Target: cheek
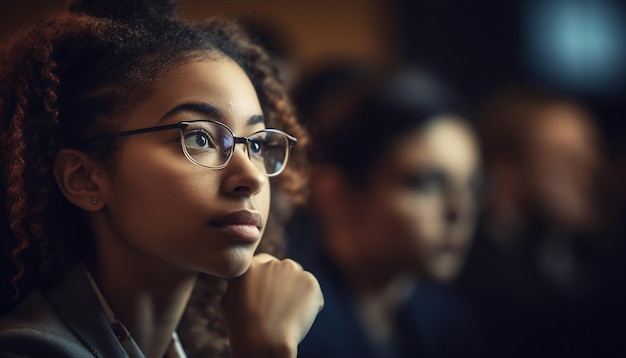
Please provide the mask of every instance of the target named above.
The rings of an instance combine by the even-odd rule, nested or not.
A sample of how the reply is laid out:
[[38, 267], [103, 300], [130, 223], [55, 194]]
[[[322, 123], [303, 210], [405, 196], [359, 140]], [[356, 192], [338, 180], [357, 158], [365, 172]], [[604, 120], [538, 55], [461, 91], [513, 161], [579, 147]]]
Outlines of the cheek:
[[258, 194], [253, 197], [253, 200], [255, 207], [261, 214], [264, 219], [263, 230], [265, 229], [269, 215], [270, 210], [271, 196], [271, 184], [269, 180], [266, 180], [264, 186]]
[[407, 239], [420, 243], [426, 246], [434, 243], [441, 235], [444, 228], [443, 206], [440, 198], [435, 195], [426, 195], [404, 192], [399, 201], [397, 206], [398, 216], [401, 220], [400, 224], [405, 228]]
[[443, 233], [443, 221], [440, 208], [442, 203], [435, 198], [399, 190], [385, 193], [379, 196], [376, 206], [370, 210], [370, 215], [363, 221], [368, 223], [368, 231], [377, 237], [382, 237], [386, 240], [379, 240], [378, 251], [385, 252], [399, 262], [408, 262], [413, 264], [425, 261], [436, 249], [439, 240]]
[[111, 214], [124, 227], [125, 231], [133, 234], [138, 237], [173, 237], [183, 233], [185, 229], [204, 224], [211, 212], [211, 206], [215, 201], [219, 186], [213, 172], [197, 168], [164, 151], [156, 151], [154, 156], [138, 156], [131, 153], [122, 157], [113, 185], [109, 206]]
[[[142, 257], [148, 257], [172, 264], [178, 267], [225, 277], [233, 277], [241, 274], [248, 268], [257, 244], [238, 245], [217, 232], [210, 223], [216, 214], [223, 214], [224, 209], [232, 205], [232, 199], [223, 193], [221, 184], [223, 176], [219, 170], [210, 170], [192, 165], [183, 156], [182, 160], [157, 149], [152, 157], [129, 154], [121, 157], [118, 169], [109, 189], [106, 199], [107, 225], [111, 227], [112, 235], [100, 243]], [[252, 199], [256, 207], [266, 219], [269, 208], [270, 188], [268, 182]]]
[[445, 232], [445, 225], [443, 211], [443, 201], [436, 195], [431, 195], [412, 192], [403, 192], [395, 206], [397, 222], [396, 221], [398, 245], [398, 257], [407, 261], [409, 265], [420, 272], [430, 274], [433, 264], [439, 260], [440, 248], [443, 243]]

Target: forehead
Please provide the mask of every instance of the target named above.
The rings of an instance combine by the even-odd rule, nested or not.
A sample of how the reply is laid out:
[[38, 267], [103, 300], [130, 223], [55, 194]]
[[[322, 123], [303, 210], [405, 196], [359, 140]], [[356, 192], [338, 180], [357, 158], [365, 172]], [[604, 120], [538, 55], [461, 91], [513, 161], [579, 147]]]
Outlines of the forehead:
[[[236, 62], [225, 56], [209, 58], [195, 59], [181, 64], [161, 75], [159, 79], [154, 83], [148, 96], [135, 106], [125, 124], [126, 129], [157, 125], [164, 114], [168, 113], [171, 109], [185, 103], [204, 103], [209, 104], [217, 108], [221, 114], [220, 120], [233, 127], [233, 130], [253, 116], [262, 114], [261, 107], [253, 85], [245, 72]], [[172, 118], [171, 122], [192, 119], [188, 116], [198, 114], [184, 113], [177, 117]]]
[[555, 142], [578, 144], [582, 144], [593, 141], [595, 132], [590, 119], [583, 111], [573, 106], [563, 105], [553, 105], [543, 109], [538, 115], [534, 129], [534, 139], [540, 143]]
[[408, 132], [394, 143], [390, 160], [400, 170], [413, 170], [428, 166], [435, 166], [448, 171], [470, 176], [477, 168], [479, 164], [477, 141], [471, 129], [460, 119], [453, 117], [443, 117], [434, 119], [427, 127], [416, 128]]

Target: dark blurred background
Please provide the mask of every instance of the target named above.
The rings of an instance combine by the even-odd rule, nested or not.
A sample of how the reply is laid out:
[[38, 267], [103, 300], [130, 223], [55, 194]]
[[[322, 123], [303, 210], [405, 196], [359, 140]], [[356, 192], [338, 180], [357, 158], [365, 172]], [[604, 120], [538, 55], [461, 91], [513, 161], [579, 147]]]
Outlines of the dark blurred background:
[[[343, 0], [292, 1], [280, 0], [180, 0], [180, 14], [192, 21], [217, 14], [231, 15], [261, 24], [297, 69], [302, 69], [333, 57], [359, 57], [387, 62], [409, 59], [417, 60], [457, 87], [464, 95], [475, 103], [502, 84], [522, 81], [551, 86], [575, 96], [590, 105], [597, 115], [600, 126], [608, 137], [613, 153], [622, 150], [620, 140], [624, 132], [626, 77], [626, 3], [619, 0], [512, 0], [508, 1], [482, 0], [465, 1], [461, 0]], [[0, 3], [0, 36], [4, 38], [23, 24], [35, 21], [45, 13], [63, 8], [65, 0], [36, 0], [4, 1]]]
[[626, 76], [626, 17], [625, 2], [617, 0], [599, 0], [593, 1], [575, 0], [451, 1], [408, 1], [399, 2], [402, 44], [405, 52], [412, 58], [429, 64], [474, 100], [481, 100], [485, 94], [507, 82], [520, 82], [551, 87], [577, 97], [593, 108], [612, 144], [619, 145], [624, 132]]

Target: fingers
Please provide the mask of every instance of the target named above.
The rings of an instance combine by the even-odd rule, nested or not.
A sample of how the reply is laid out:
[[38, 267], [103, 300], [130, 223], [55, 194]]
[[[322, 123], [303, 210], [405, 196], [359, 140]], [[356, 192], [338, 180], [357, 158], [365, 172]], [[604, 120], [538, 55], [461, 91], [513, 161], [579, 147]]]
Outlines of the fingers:
[[258, 263], [265, 263], [273, 261], [280, 262], [281, 262], [294, 268], [299, 271], [303, 270], [303, 268], [300, 264], [295, 261], [291, 259], [284, 259], [280, 260], [277, 258], [269, 254], [265, 253], [261, 253], [256, 255], [253, 257], [253, 262]]
[[228, 288], [221, 301], [222, 312], [225, 319], [232, 347], [240, 353], [245, 351], [241, 356], [258, 356], [247, 350], [266, 346], [289, 347], [296, 351], [297, 345], [308, 332], [315, 318], [324, 306], [324, 298], [318, 281], [312, 273], [304, 270], [300, 264], [290, 259], [279, 260], [275, 257], [267, 254], [259, 254], [254, 257], [250, 269], [242, 276], [229, 280]]
[[303, 271], [303, 267], [297, 262], [291, 259], [284, 259], [282, 260], [285, 264], [290, 265], [294, 268], [299, 271]]
[[307, 278], [311, 283], [312, 287], [312, 291], [317, 292], [318, 304], [318, 309], [317, 313], [318, 313], [323, 309], [324, 305], [324, 300], [323, 293], [320, 286], [319, 282], [315, 276], [311, 273], [307, 271], [303, 272], [306, 274]]
[[278, 261], [278, 259], [272, 255], [265, 253], [261, 253], [259, 254], [258, 254], [253, 257], [253, 261], [257, 263], [265, 263], [271, 261]]

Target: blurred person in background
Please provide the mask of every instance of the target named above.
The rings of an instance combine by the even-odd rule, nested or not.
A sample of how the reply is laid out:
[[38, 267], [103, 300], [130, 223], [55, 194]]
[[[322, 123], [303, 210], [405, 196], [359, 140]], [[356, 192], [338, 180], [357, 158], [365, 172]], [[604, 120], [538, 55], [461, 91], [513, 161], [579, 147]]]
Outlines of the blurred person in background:
[[477, 190], [480, 184], [478, 147], [474, 132], [458, 110], [457, 99], [447, 88], [427, 74], [413, 69], [404, 69], [382, 75], [363, 66], [343, 63], [316, 73], [296, 97], [309, 103], [297, 102], [312, 135], [311, 205], [319, 226], [308, 224], [302, 217], [292, 225], [289, 253], [319, 278], [325, 297], [325, 308], [299, 348], [299, 357], [472, 357], [475, 342], [471, 316], [463, 304], [439, 283], [454, 280], [462, 266], [472, 236], [477, 210]]
[[581, 103], [541, 89], [516, 87], [501, 91], [488, 101], [478, 127], [483, 143], [485, 174], [487, 184], [484, 215], [467, 267], [459, 282], [459, 289], [465, 293], [480, 317], [490, 357], [529, 357], [594, 356], [600, 352], [613, 353], [610, 315], [618, 316], [617, 299], [624, 292], [614, 279], [620, 273], [617, 245], [606, 237], [607, 217], [603, 179], [606, 172], [602, 139], [593, 116]]

